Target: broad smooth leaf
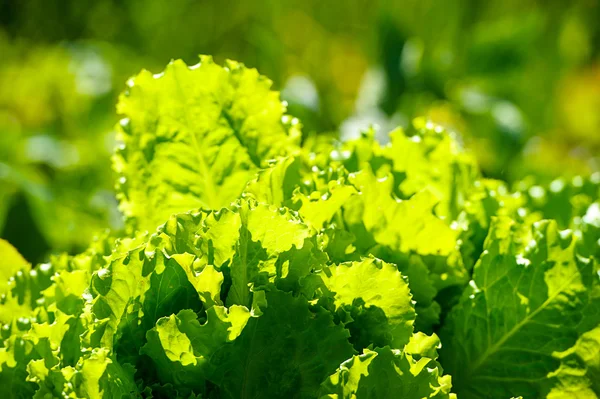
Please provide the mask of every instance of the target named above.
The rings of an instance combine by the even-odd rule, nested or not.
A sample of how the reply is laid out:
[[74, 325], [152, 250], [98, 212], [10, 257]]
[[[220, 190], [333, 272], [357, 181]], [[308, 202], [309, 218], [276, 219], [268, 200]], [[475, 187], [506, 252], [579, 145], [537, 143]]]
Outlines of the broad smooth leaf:
[[[536, 224], [532, 232], [523, 238], [512, 220], [504, 217], [495, 220], [486, 241], [484, 253], [475, 267], [473, 279], [458, 305], [453, 309], [441, 336], [444, 343], [441, 354], [442, 363], [453, 376], [457, 393], [464, 398], [500, 398], [520, 394], [526, 397], [537, 397], [546, 389], [547, 377], [559, 368], [560, 360], [557, 354], [575, 345], [582, 327], [598, 325], [600, 321], [598, 312], [589, 319], [586, 310], [594, 299], [593, 293], [600, 281], [593, 262], [576, 254], [576, 241], [570, 232], [560, 232], [554, 221], [544, 221]], [[520, 239], [530, 243], [521, 251]]]

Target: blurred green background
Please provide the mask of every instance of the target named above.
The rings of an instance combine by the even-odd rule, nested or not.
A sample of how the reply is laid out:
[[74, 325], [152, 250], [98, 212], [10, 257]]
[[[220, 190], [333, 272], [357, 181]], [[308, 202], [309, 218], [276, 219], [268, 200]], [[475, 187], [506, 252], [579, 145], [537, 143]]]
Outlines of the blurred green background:
[[377, 123], [384, 142], [388, 130], [421, 115], [460, 132], [466, 147], [475, 151], [485, 175], [513, 182], [531, 174], [541, 183], [557, 176], [588, 174], [600, 168], [600, 0], [488, 0], [327, 1], [305, 0], [270, 1], [28, 0], [0, 0], [0, 236], [9, 240], [32, 262], [42, 261], [49, 253], [59, 251], [78, 252], [85, 248], [93, 235], [106, 228], [119, 229], [122, 224], [114, 197], [110, 157], [114, 144], [115, 102], [127, 79], [143, 67], [157, 73], [174, 57], [194, 65], [198, 54], [211, 54], [220, 62], [227, 58], [241, 61], [271, 78], [289, 104], [289, 111], [303, 121], [305, 133], [341, 134], [344, 138], [356, 136], [361, 128]]

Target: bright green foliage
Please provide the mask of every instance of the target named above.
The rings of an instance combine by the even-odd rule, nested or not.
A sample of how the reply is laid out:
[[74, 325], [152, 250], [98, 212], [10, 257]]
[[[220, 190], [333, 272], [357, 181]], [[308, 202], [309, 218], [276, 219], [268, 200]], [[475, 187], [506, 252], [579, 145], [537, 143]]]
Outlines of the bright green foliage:
[[552, 374], [553, 380], [552, 388], [548, 394], [549, 398], [575, 397], [590, 398], [596, 398], [599, 391], [600, 393], [600, 326], [581, 335], [575, 346], [557, 355], [561, 360], [561, 364], [557, 371]]
[[410, 292], [407, 284], [395, 266], [373, 259], [368, 258], [359, 262], [345, 263], [324, 269], [321, 277], [327, 290], [332, 291], [333, 303], [339, 314], [345, 313], [346, 325], [351, 331], [352, 340], [359, 349], [372, 344], [379, 346], [392, 345], [400, 348], [407, 344], [409, 339], [412, 334], [415, 315]]
[[594, 291], [599, 289], [597, 267], [594, 261], [577, 256], [575, 239], [569, 232], [559, 232], [554, 221], [544, 221], [535, 225], [533, 231], [522, 236], [510, 219], [499, 218], [494, 223], [486, 241], [485, 250], [475, 268], [472, 280], [459, 303], [451, 313], [442, 338], [446, 344], [442, 354], [442, 361], [454, 378], [454, 384], [460, 395], [469, 399], [487, 395], [504, 396], [521, 393], [533, 397], [539, 397], [548, 382], [544, 379], [558, 368], [561, 360], [555, 355], [575, 345], [580, 331], [600, 323], [600, 314], [589, 309], [598, 306]]
[[0, 241], [0, 387], [7, 398], [365, 398], [494, 398], [597, 398], [600, 394], [600, 273], [600, 213], [597, 175], [542, 187], [525, 180], [512, 191], [503, 182], [482, 178], [472, 155], [460, 146], [455, 135], [419, 119], [409, 129], [393, 131], [388, 145], [379, 145], [372, 130], [351, 141], [306, 140], [302, 147], [299, 121], [287, 116], [269, 81], [239, 63], [218, 66], [207, 56], [198, 65], [191, 68], [176, 60], [159, 76], [142, 71], [119, 101], [119, 112], [126, 117], [119, 126], [122, 145], [114, 157], [121, 205], [128, 226], [127, 237], [106, 236], [95, 241], [86, 252], [76, 256], [60, 255], [32, 269], [7, 242]]
[[480, 176], [474, 157], [462, 151], [458, 142], [451, 136], [438, 127], [428, 126], [421, 120], [415, 122], [416, 131], [414, 135], [408, 136], [401, 130], [390, 132], [391, 144], [383, 150], [384, 155], [393, 161], [392, 171], [406, 176], [398, 187], [403, 196], [410, 196], [426, 188], [433, 192], [439, 202], [438, 215], [456, 218], [462, 209], [475, 180]]
[[119, 184], [121, 208], [126, 216], [135, 219], [135, 228], [152, 230], [174, 213], [201, 207], [216, 209], [229, 205], [240, 195], [246, 183], [267, 160], [291, 153], [299, 136], [295, 124], [283, 122], [285, 108], [280, 101], [278, 93], [270, 91], [271, 82], [256, 71], [230, 61], [225, 68], [215, 64], [210, 57], [201, 57], [200, 64], [190, 68], [180, 61], [173, 61], [162, 74], [154, 75], [145, 70], [130, 81], [129, 88], [121, 97], [117, 111], [126, 117], [121, 121], [119, 138], [125, 146], [115, 155], [115, 168], [120, 174]]
[[390, 398], [394, 397], [411, 398], [453, 398], [457, 397], [449, 392], [451, 387], [449, 377], [440, 375], [441, 366], [436, 362], [439, 339], [435, 336], [430, 337], [423, 334], [416, 334], [404, 351], [394, 350], [387, 346], [373, 350], [366, 349], [362, 355], [358, 355], [342, 364], [339, 371], [322, 384], [321, 398], [341, 399], [360, 398]]

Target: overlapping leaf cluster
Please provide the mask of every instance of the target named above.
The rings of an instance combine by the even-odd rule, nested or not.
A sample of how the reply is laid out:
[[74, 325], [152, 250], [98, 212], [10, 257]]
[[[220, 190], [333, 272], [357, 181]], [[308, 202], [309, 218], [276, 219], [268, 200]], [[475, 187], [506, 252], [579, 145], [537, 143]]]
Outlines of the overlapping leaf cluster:
[[114, 157], [121, 209], [126, 218], [129, 237], [101, 237], [82, 255], [57, 257], [32, 269], [7, 243], [2, 243], [0, 299], [0, 385], [9, 398], [425, 398], [577, 397], [600, 396], [600, 277], [596, 259], [600, 254], [600, 176], [555, 182], [546, 188], [524, 181], [511, 190], [501, 182], [482, 178], [473, 157], [461, 148], [457, 136], [418, 119], [410, 129], [392, 131], [390, 145], [379, 146], [370, 130], [355, 140], [343, 143], [302, 136], [299, 122], [287, 114], [269, 80], [233, 61], [221, 67], [205, 56], [196, 67], [173, 61], [160, 76], [144, 71], [131, 81], [119, 104], [121, 145]]

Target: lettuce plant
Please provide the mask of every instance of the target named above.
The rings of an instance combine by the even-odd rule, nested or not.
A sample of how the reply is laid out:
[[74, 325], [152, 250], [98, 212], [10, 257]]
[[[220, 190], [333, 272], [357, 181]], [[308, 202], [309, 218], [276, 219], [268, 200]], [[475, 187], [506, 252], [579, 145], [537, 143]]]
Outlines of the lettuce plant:
[[600, 226], [599, 175], [555, 181], [547, 188], [526, 180], [512, 187], [481, 175], [473, 156], [462, 147], [456, 134], [421, 120], [390, 133], [390, 144], [380, 145], [369, 130], [347, 143], [302, 133], [301, 123], [289, 114], [268, 79], [234, 61], [221, 66], [205, 56], [192, 68], [177, 60], [156, 76], [145, 70], [130, 81], [118, 104], [120, 145], [114, 156], [118, 195], [127, 233], [101, 235], [83, 254], [54, 256], [49, 262], [31, 268], [7, 242], [0, 242], [0, 368], [0, 388], [7, 398], [428, 398], [596, 398], [600, 393]]

